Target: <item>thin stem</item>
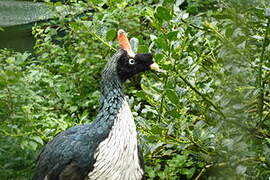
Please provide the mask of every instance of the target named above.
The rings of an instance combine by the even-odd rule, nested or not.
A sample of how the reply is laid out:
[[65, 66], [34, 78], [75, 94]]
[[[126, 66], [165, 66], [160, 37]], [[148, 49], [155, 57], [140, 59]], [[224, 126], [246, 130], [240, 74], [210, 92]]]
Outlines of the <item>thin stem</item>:
[[[188, 37], [184, 37], [183, 44], [180, 50], [179, 51], [179, 55], [180, 55], [179, 59], [182, 59], [183, 53], [183, 51], [185, 47], [188, 40]], [[173, 70], [174, 73], [177, 73], [176, 64], [177, 66], [176, 61], [177, 63], [176, 59], [174, 59]], [[177, 79], [177, 76], [175, 76], [174, 81], [174, 88], [176, 88], [176, 84], [178, 83], [176, 83]]]
[[203, 30], [201, 31], [211, 32], [211, 31], [202, 27], [200, 27], [191, 23], [187, 21], [182, 18], [181, 17], [181, 21], [186, 24], [196, 29]]
[[[214, 164], [209, 164], [207, 165], [203, 168], [195, 179], [196, 180], [200, 180], [206, 172], [208, 170], [213, 167], [225, 167], [229, 165], [229, 163], [225, 162], [220, 162], [222, 163]], [[238, 164], [243, 163], [249, 161], [257, 161], [259, 163], [264, 163], [265, 160], [258, 158], [254, 157], [250, 157], [248, 158], [244, 158], [237, 161], [236, 164]]]
[[205, 101], [213, 107], [214, 107], [215, 110], [224, 118], [225, 118], [225, 116], [221, 110], [210, 100], [207, 98], [205, 94], [203, 94], [198, 90], [187, 80], [182, 76], [179, 74], [178, 74], [181, 79], [197, 94]]
[[[161, 102], [159, 110], [159, 113], [158, 122], [160, 122], [163, 111], [163, 106], [165, 93], [166, 89], [169, 76], [169, 72], [167, 72], [164, 80], [164, 90], [165, 90], [162, 94], [161, 98]], [[168, 55], [165, 54], [167, 53], [164, 53], [166, 57], [170, 59], [168, 60], [171, 60], [172, 52], [172, 45], [170, 41], [168, 52]], [[162, 31], [162, 32], [164, 36], [166, 32]], [[172, 29], [172, 24], [169, 24]]]
[[116, 49], [109, 44], [94, 32], [91, 32], [91, 34], [105, 45], [111, 49], [115, 51], [117, 51], [117, 49]]
[[[161, 98], [161, 102], [159, 110], [159, 113], [158, 122], [160, 122], [163, 110], [164, 97], [165, 93], [166, 92], [163, 92]], [[166, 74], [164, 82], [164, 90], [166, 90], [167, 83], [169, 75], [167, 74]]]
[[262, 66], [263, 64], [265, 51], [267, 44], [268, 28], [270, 24], [270, 20], [268, 19], [267, 25], [265, 31], [263, 44], [262, 51], [260, 56], [260, 60], [258, 68], [258, 86], [259, 90], [258, 103], [258, 111], [260, 123], [262, 121], [263, 117], [263, 113], [264, 97], [264, 93], [263, 80], [262, 76], [263, 76]]
[[211, 153], [209, 152], [208, 151], [204, 149], [205, 148], [201, 146], [196, 142], [195, 142], [192, 136], [188, 137], [187, 137], [192, 144], [198, 148], [198, 151], [200, 151], [204, 153], [209, 155]]
[[7, 86], [6, 86], [8, 101], [7, 99], [7, 104], [9, 111], [9, 115], [12, 115], [14, 113], [13, 108], [14, 110], [12, 102], [12, 95], [10, 94], [12, 94], [9, 87], [9, 86], [7, 81]]
[[17, 134], [19, 133], [15, 134], [11, 134], [4, 130], [0, 130], [0, 134], [3, 136], [16, 137], [22, 137], [29, 136], [31, 133], [30, 132], [22, 134]]

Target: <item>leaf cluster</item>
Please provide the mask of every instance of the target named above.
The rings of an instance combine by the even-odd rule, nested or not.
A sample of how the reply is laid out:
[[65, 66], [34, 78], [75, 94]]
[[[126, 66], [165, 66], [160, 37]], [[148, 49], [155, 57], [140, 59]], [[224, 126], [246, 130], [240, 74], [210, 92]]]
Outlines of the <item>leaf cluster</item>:
[[194, 0], [134, 1], [102, 0], [74, 1], [65, 3], [49, 3], [55, 8], [56, 16], [49, 22], [33, 28], [33, 34], [37, 40], [33, 53], [18, 53], [7, 49], [0, 52], [0, 179], [27, 179], [31, 176], [37, 155], [42, 146], [60, 132], [74, 125], [90, 122], [95, 118], [98, 108], [100, 73], [104, 65], [118, 47], [115, 40], [117, 29], [124, 29], [129, 33], [129, 37], [135, 36], [140, 42], [138, 52], [152, 52], [156, 61], [165, 72], [158, 76], [149, 72], [131, 79], [126, 85], [126, 93], [129, 97], [144, 153], [146, 177], [149, 179], [268, 179], [270, 174], [270, 112], [269, 42], [269, 15], [269, 2], [265, 0], [252, 1], [220, 0], [210, 0], [202, 1]]

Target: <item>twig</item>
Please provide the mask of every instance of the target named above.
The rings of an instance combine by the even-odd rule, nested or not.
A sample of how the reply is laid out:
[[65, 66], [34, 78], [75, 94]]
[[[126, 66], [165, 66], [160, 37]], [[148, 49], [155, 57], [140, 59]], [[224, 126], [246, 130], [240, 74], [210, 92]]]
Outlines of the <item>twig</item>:
[[203, 94], [198, 90], [187, 80], [182, 76], [179, 74], [178, 74], [181, 79], [197, 94], [205, 101], [215, 109], [224, 119], [225, 117], [225, 115], [223, 113], [212, 101], [207, 98], [205, 94]]
[[206, 154], [211, 154], [196, 142], [194, 140], [192, 136], [189, 137], [187, 137], [192, 144], [198, 148], [200, 149], [198, 150]]
[[12, 94], [9, 87], [8, 83], [6, 80], [7, 86], [6, 87], [8, 100], [7, 101], [7, 105], [9, 110], [8, 114], [9, 112], [9, 115], [13, 115], [14, 113], [12, 101]]
[[117, 51], [117, 49], [116, 49], [109, 44], [94, 32], [91, 32], [91, 34], [105, 45], [111, 49], [115, 51]]
[[[165, 76], [164, 85], [164, 90], [165, 90], [162, 94], [161, 98], [161, 102], [159, 110], [159, 113], [158, 122], [160, 122], [163, 110], [163, 106], [165, 93], [168, 80], [169, 76], [169, 75], [168, 71]], [[167, 57], [171, 57], [171, 45], [169, 48], [169, 53]]]
[[264, 90], [262, 77], [263, 75], [262, 70], [262, 66], [263, 64], [265, 51], [267, 44], [268, 28], [270, 24], [270, 21], [268, 17], [267, 27], [266, 25], [265, 31], [263, 44], [262, 51], [260, 56], [260, 60], [258, 68], [258, 86], [259, 90], [258, 103], [258, 109], [259, 119], [261, 123], [263, 119], [263, 113], [264, 97]]
[[[202, 177], [208, 169], [212, 168], [213, 167], [224, 167], [229, 165], [229, 163], [225, 162], [221, 162], [223, 163], [213, 164], [209, 164], [204, 167], [200, 172], [196, 178], [193, 180], [198, 180], [202, 178]], [[252, 157], [248, 157], [250, 158], [244, 158], [237, 161], [236, 164], [238, 164], [248, 161], [253, 161], [264, 162], [265, 160], [258, 158]]]
[[3, 136], [16, 137], [20, 137], [29, 136], [31, 133], [30, 132], [22, 134], [11, 134], [4, 130], [0, 130], [0, 132], [1, 132]]
[[[159, 113], [158, 122], [160, 122], [163, 110], [163, 106], [164, 100], [165, 92], [163, 92], [161, 98], [161, 103], [159, 109]], [[166, 91], [165, 87], [166, 88], [169, 75], [167, 74], [166, 74], [164, 82], [164, 88]]]
[[181, 17], [181, 21], [190, 26], [197, 29], [209, 32], [212, 32], [210, 30], [197, 26], [187, 21], [182, 18]]

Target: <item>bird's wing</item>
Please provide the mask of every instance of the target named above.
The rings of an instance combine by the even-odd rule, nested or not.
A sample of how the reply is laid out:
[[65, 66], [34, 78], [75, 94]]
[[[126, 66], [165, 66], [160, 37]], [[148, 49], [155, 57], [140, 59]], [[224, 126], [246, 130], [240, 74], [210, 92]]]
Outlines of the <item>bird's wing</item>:
[[[58, 180], [62, 177], [66, 176], [71, 172], [75, 173], [72, 175], [85, 177], [91, 170], [95, 161], [94, 154], [98, 145], [103, 139], [99, 138], [101, 134], [97, 135], [94, 128], [91, 123], [86, 125], [79, 125], [71, 128], [59, 134], [51, 141], [45, 146], [39, 157], [35, 174], [32, 180], [44, 180], [45, 176], [50, 180]], [[91, 128], [92, 133], [89, 132]]]

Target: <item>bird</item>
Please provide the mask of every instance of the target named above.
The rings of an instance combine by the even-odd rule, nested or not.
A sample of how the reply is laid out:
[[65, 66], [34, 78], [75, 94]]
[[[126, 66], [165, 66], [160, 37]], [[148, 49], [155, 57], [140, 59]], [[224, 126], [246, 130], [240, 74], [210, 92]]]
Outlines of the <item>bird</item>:
[[32, 179], [35, 180], [124, 180], [140, 180], [145, 178], [144, 173], [144, 165], [143, 156], [138, 144], [136, 127], [134, 119], [126, 97], [123, 91], [124, 82], [135, 75], [145, 71], [153, 71], [157, 72], [160, 70], [158, 64], [154, 62], [152, 53], [135, 53], [132, 49], [125, 30], [119, 29], [117, 37], [120, 47], [117, 51], [107, 63], [102, 73], [101, 80], [101, 89], [100, 106], [95, 120], [91, 123], [82, 124], [70, 128], [60, 133], [45, 145], [38, 157], [34, 174]]

